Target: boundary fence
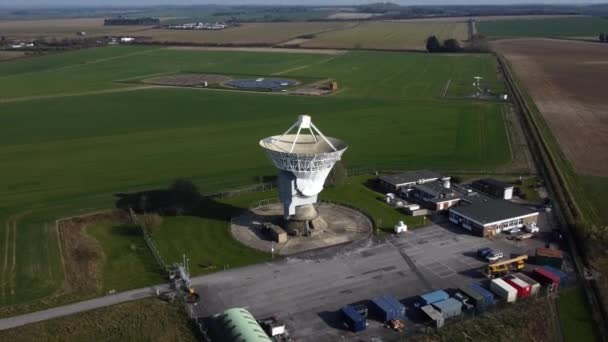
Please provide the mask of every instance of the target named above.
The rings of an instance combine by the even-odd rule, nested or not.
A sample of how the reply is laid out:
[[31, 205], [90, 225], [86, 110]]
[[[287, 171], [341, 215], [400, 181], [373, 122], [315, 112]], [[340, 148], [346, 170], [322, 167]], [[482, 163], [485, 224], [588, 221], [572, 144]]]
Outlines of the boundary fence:
[[129, 217], [132, 223], [138, 227], [141, 232], [145, 242], [148, 248], [153, 255], [157, 263], [161, 269], [165, 272], [169, 273], [170, 269], [165, 262], [157, 248], [154, 242], [147, 232], [144, 225], [140, 220], [132, 209], [133, 208], [129, 208]]
[[581, 217], [580, 210], [565, 178], [539, 125], [538, 121], [520, 89], [518, 84], [512, 73], [509, 65], [503, 56], [497, 54], [497, 59], [502, 70], [509, 90], [515, 103], [516, 107], [523, 117], [523, 126], [537, 165], [539, 170], [547, 181], [549, 190], [556, 199], [558, 218], [563, 228], [563, 232], [571, 252], [575, 268], [579, 276], [594, 320], [600, 337], [603, 341], [607, 341], [608, 322], [606, 318], [608, 314], [604, 311], [597, 283], [593, 280], [587, 280], [584, 276], [586, 272], [584, 254], [580, 251], [585, 250], [585, 246], [579, 246], [578, 241], [575, 237], [575, 229], [577, 222]]

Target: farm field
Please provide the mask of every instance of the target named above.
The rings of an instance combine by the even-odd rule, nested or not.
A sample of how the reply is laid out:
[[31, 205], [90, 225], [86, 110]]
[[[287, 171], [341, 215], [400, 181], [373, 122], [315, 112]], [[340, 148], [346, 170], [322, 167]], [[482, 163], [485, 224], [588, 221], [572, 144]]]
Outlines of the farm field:
[[104, 308], [11, 329], [0, 331], [0, 340], [5, 341], [23, 342], [30, 341], [152, 341], [197, 341], [196, 337], [186, 324], [187, 316], [179, 304], [170, 304], [154, 299], [146, 299], [112, 306]]
[[0, 61], [4, 61], [12, 59], [19, 58], [25, 56], [25, 54], [24, 52], [16, 51], [0, 51]]
[[40, 37], [55, 38], [59, 39], [64, 38], [75, 38], [79, 37], [77, 33], [83, 31], [89, 36], [120, 35], [138, 35], [138, 32], [151, 28], [148, 26], [103, 26], [104, 18], [75, 18], [73, 19], [51, 19], [29, 20], [0, 20], [0, 31], [2, 35], [10, 39], [36, 39]]
[[552, 18], [530, 19], [508, 20], [499, 20], [493, 21], [483, 20], [478, 22], [477, 26], [479, 33], [491, 37], [501, 37], [505, 38], [510, 37], [583, 37], [590, 36], [597, 37], [599, 33], [607, 31], [608, 24], [608, 20], [600, 17], [570, 17]]
[[527, 90], [557, 141], [565, 157], [579, 177], [573, 176], [574, 188], [582, 188], [584, 192], [579, 203], [596, 223], [608, 222], [608, 217], [601, 203], [606, 203], [604, 197], [598, 195], [598, 190], [605, 188], [608, 183], [608, 127], [604, 114], [608, 109], [608, 102], [603, 93], [603, 81], [608, 74], [608, 66], [605, 62], [605, 55], [608, 50], [608, 46], [591, 43], [542, 39], [529, 39], [527, 40], [506, 40], [494, 42], [494, 47], [510, 61], [518, 77]]
[[[40, 299], [55, 297], [64, 279], [55, 224], [57, 218], [114, 207], [117, 193], [165, 187], [178, 177], [192, 178], [206, 193], [259, 181], [259, 177], [274, 175], [274, 170], [256, 144], [261, 137], [283, 131], [304, 111], [310, 114], [324, 133], [343, 138], [351, 145], [344, 159], [348, 168], [369, 167], [399, 169], [479, 170], [488, 172], [511, 161], [503, 119], [501, 104], [466, 100], [448, 101], [439, 97], [448, 79], [465, 79], [474, 73], [496, 82], [496, 62], [490, 55], [466, 55], [450, 56], [380, 52], [349, 52], [342, 55], [213, 51], [190, 51], [132, 46], [87, 50], [0, 63], [0, 156], [4, 172], [0, 182], [0, 266], [0, 306], [10, 312], [11, 304], [42, 305], [56, 303]], [[339, 80], [341, 92], [329, 97], [302, 97], [247, 92], [162, 88], [132, 90], [137, 85], [115, 81], [178, 72], [206, 72], [268, 75], [278, 73], [285, 77], [333, 78]], [[117, 261], [105, 271], [121, 268], [121, 262], [147, 264], [124, 250], [136, 242], [115, 242], [112, 235], [93, 226], [89, 233], [105, 245], [104, 253]], [[135, 286], [107, 276], [103, 281], [105, 289]], [[171, 240], [163, 238], [168, 255], [181, 254]], [[196, 232], [199, 223], [184, 223], [185, 231]]]
[[314, 38], [301, 44], [302, 47], [321, 48], [363, 48], [367, 49], [424, 50], [427, 38], [432, 35], [436, 35], [441, 40], [452, 38], [463, 41], [468, 39], [468, 24], [464, 22], [446, 22], [438, 21], [434, 22], [420, 21], [415, 22], [401, 21], [373, 21], [361, 23], [348, 29], [338, 30], [320, 34]]
[[179, 30], [159, 29], [152, 29], [141, 32], [137, 36], [160, 42], [168, 41], [174, 43], [216, 44], [231, 45], [229, 44], [242, 45], [273, 45], [278, 44], [299, 36], [310, 34], [315, 34], [327, 31], [344, 29], [355, 25], [351, 22], [287, 22], [285, 23], [247, 23], [237, 27], [232, 27], [224, 30], [216, 31]]
[[[249, 45], [268, 46], [299, 43], [302, 47], [387, 49], [404, 50], [420, 50], [424, 49], [426, 39], [431, 35], [436, 35], [441, 39], [453, 38], [463, 41], [468, 39], [468, 25], [464, 19], [457, 21], [447, 20], [375, 21], [365, 22], [347, 21], [313, 22], [273, 22], [245, 23], [240, 26], [218, 31], [173, 30], [143, 26], [104, 26], [102, 18], [88, 18], [84, 19], [11, 20], [0, 21], [0, 30], [8, 39], [36, 39], [41, 37], [50, 39], [79, 38], [77, 33], [83, 31], [87, 33], [87, 37], [114, 36], [129, 35], [148, 42], [214, 45]], [[313, 38], [297, 39], [303, 36], [313, 36]]]

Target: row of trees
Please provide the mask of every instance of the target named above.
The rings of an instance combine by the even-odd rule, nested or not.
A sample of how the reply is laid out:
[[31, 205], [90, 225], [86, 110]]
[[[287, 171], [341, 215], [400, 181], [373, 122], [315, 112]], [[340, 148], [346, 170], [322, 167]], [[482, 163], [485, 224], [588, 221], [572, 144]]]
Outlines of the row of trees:
[[463, 50], [458, 40], [454, 39], [449, 39], [445, 40], [442, 44], [436, 36], [430, 36], [427, 40], [426, 44], [426, 48], [428, 52], [434, 53], [441, 52], [462, 52]]

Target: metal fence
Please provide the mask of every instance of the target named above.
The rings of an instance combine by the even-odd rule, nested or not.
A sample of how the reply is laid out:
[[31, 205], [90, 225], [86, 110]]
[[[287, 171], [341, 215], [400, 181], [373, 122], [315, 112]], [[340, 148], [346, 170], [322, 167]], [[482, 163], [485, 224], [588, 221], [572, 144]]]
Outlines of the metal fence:
[[129, 209], [129, 217], [132, 223], [139, 228], [141, 232], [145, 242], [148, 248], [153, 255], [157, 263], [161, 269], [165, 272], [170, 272], [169, 268], [162, 257], [156, 246], [154, 242], [147, 232], [144, 224], [130, 207]]

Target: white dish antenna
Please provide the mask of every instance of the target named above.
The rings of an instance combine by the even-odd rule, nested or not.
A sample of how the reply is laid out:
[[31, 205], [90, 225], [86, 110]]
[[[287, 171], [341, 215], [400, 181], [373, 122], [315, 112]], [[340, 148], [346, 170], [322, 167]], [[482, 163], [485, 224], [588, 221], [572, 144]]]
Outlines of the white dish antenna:
[[279, 177], [279, 190], [281, 199], [284, 204], [286, 217], [294, 215], [296, 207], [315, 203], [318, 195], [323, 189], [324, 182], [335, 163], [340, 160], [342, 155], [347, 148], [347, 144], [338, 139], [325, 136], [314, 124], [309, 115], [300, 115], [297, 122], [281, 135], [273, 136], [260, 140], [259, 144], [277, 169], [281, 170]]

